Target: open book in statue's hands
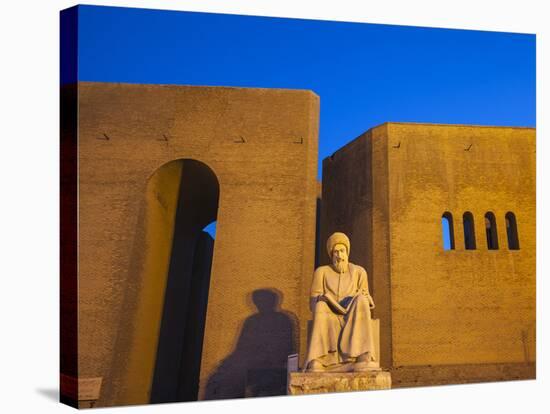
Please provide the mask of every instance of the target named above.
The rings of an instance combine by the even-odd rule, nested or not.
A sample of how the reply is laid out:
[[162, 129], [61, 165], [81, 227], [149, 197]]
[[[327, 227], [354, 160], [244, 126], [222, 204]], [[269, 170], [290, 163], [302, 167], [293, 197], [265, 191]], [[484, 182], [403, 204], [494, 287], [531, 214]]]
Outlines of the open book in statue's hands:
[[341, 301], [341, 303], [337, 301], [335, 297], [330, 293], [328, 292], [321, 296], [321, 300], [323, 300], [337, 313], [344, 315], [348, 312], [351, 305], [351, 297], [348, 297]]
[[[349, 296], [338, 302], [334, 296], [329, 292], [328, 292], [320, 296], [320, 300], [325, 301], [331, 308], [335, 312], [343, 315], [347, 314], [351, 306], [352, 301], [353, 297]], [[369, 305], [372, 310], [375, 307], [373, 299], [370, 295], [366, 294], [369, 301]]]

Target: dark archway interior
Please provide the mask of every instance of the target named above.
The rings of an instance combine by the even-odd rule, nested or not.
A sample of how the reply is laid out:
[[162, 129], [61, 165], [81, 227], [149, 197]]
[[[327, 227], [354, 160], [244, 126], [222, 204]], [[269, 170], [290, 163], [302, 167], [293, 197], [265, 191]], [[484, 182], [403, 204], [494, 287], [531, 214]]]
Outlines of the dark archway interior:
[[505, 217], [506, 225], [507, 232], [508, 246], [510, 250], [519, 250], [519, 240], [518, 235], [517, 224], [515, 216], [512, 212], [508, 212]]
[[474, 225], [474, 221], [472, 213], [466, 212], [463, 216], [464, 237], [465, 245], [465, 250], [472, 250], [476, 249], [475, 230]]
[[203, 229], [217, 218], [219, 195], [219, 183], [213, 171], [204, 164], [194, 160], [182, 160], [182, 169], [169, 269], [164, 301], [164, 306], [151, 393], [151, 403], [158, 403], [197, 400], [202, 347], [214, 244], [214, 239]]
[[485, 214], [486, 237], [487, 241], [487, 246], [489, 250], [496, 250], [499, 248], [498, 244], [498, 240], [496, 220], [494, 215], [491, 211]]

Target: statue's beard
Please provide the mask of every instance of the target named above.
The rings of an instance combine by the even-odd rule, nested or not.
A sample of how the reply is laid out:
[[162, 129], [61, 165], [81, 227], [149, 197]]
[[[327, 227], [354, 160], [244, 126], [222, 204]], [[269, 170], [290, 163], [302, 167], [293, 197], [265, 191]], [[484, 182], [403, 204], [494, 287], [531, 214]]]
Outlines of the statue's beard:
[[347, 269], [348, 265], [348, 260], [344, 259], [339, 259], [335, 258], [333, 261], [333, 265], [336, 271], [340, 273], [344, 273]]

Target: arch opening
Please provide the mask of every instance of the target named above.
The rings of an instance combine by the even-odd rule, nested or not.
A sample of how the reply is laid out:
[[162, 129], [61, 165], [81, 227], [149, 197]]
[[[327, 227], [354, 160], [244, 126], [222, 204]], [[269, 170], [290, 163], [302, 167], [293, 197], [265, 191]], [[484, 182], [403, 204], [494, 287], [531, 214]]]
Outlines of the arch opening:
[[216, 222], [219, 198], [219, 183], [214, 173], [207, 165], [192, 159], [176, 160], [180, 169], [177, 200], [174, 206], [173, 231], [161, 320], [150, 397], [150, 403], [193, 401], [198, 399], [200, 368], [212, 261], [214, 249], [214, 239], [212, 235], [212, 224]]
[[498, 238], [496, 221], [495, 216], [492, 212], [487, 212], [485, 215], [485, 228], [486, 232], [487, 248], [490, 250], [496, 250], [499, 248], [498, 243]]
[[442, 230], [443, 246], [444, 250], [455, 250], [454, 233], [454, 228], [452, 214], [449, 212], [445, 212], [442, 216], [441, 223], [442, 221]]
[[474, 224], [474, 220], [473, 216], [471, 212], [466, 212], [463, 216], [464, 237], [465, 249], [468, 250], [475, 250], [476, 248], [475, 229]]
[[519, 250], [520, 246], [519, 247], [519, 242], [517, 226], [517, 222], [514, 213], [508, 212], [505, 216], [507, 234], [508, 244], [508, 248], [511, 250]]

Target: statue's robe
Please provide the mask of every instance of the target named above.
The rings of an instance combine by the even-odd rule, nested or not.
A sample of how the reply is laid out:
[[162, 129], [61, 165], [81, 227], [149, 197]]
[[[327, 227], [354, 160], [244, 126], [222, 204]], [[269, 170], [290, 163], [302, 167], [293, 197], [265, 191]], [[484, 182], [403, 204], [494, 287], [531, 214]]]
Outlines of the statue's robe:
[[[321, 266], [315, 270], [311, 287], [310, 306], [313, 313], [313, 325], [304, 368], [313, 360], [318, 360], [326, 367], [349, 362], [354, 362], [358, 356], [366, 352], [370, 352], [371, 360], [376, 360], [373, 330], [371, 318], [371, 308], [375, 307], [369, 294], [367, 272], [363, 267], [349, 263], [348, 271], [341, 274], [337, 272], [330, 266]], [[329, 292], [344, 307], [350, 307], [345, 316], [335, 312], [326, 302], [319, 300], [320, 296]]]

